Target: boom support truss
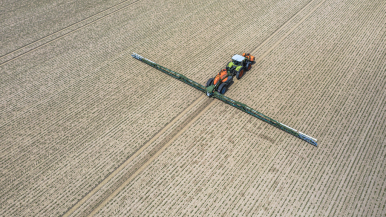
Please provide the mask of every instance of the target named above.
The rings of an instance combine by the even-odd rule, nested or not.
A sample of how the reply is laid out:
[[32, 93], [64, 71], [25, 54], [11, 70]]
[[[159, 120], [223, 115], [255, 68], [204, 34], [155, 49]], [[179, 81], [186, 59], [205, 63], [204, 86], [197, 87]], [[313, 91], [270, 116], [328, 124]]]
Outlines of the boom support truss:
[[[212, 96], [224, 102], [245, 112], [276, 127], [284, 131], [305, 141], [317, 147], [317, 140], [301, 132], [296, 130], [273, 119], [255, 110], [244, 104], [234, 100], [219, 93], [215, 91]], [[188, 84], [205, 93], [206, 87], [190, 79], [183, 75], [166, 68], [158, 64], [135, 53], [131, 56], [161, 71], [187, 84]]]

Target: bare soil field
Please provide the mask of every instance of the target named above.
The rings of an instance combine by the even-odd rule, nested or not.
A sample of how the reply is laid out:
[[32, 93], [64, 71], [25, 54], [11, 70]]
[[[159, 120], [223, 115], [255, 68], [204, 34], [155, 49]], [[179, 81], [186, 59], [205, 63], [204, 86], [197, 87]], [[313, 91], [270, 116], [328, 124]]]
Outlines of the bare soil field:
[[[150, 215], [171, 216], [234, 216], [296, 216], [384, 216], [386, 212], [386, 82], [386, 4], [383, 0], [370, 2], [329, 0], [267, 1], [159, 1], [142, 0], [138, 1], [86, 1], [16, 2], [2, 7], [0, 65], [0, 187], [0, 216], [146, 216]], [[271, 117], [318, 139], [317, 148], [221, 102], [203, 97], [200, 92], [132, 58], [133, 51], [203, 84], [227, 63], [234, 53], [250, 52], [258, 58], [251, 70], [225, 94]]]
[[33, 49], [56, 38], [64, 35], [80, 27], [90, 23], [125, 5], [129, 5], [136, 1], [120, 1], [116, 0], [102, 1], [83, 1], [81, 2], [68, 0], [56, 1], [43, 1], [39, 0], [25, 1], [13, 1], [6, 0], [1, 2], [3, 6], [0, 10], [0, 24], [2, 32], [1, 36], [2, 48], [0, 52], [0, 56], [1, 60], [8, 58], [7, 56], [16, 56], [31, 49]]

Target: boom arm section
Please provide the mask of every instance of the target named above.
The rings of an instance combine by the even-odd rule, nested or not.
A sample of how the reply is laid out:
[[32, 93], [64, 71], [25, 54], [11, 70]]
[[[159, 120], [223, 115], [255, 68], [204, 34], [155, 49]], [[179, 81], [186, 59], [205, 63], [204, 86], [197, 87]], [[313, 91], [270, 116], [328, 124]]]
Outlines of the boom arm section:
[[272, 125], [284, 131], [305, 141], [315, 146], [317, 146], [317, 140], [305, 134], [279, 122], [255, 110], [246, 105], [232, 99], [221, 94], [217, 92], [214, 92], [214, 97], [243, 111], [251, 115]]
[[135, 53], [134, 52], [131, 56], [153, 67], [175, 78], [194, 87], [199, 90], [203, 92], [205, 92], [205, 87], [202, 85], [194, 81], [189, 79], [183, 75], [166, 68], [154, 62]]
[[[215, 91], [212, 96], [236, 108], [270, 124], [284, 131], [305, 141], [317, 147], [317, 140], [301, 132], [294, 129], [275, 120], [255, 110], [244, 104], [234, 100], [219, 93]], [[132, 57], [133, 57], [161, 71], [183, 82], [188, 84], [205, 93], [205, 86], [202, 85], [178, 73], [164, 67], [133, 52]]]

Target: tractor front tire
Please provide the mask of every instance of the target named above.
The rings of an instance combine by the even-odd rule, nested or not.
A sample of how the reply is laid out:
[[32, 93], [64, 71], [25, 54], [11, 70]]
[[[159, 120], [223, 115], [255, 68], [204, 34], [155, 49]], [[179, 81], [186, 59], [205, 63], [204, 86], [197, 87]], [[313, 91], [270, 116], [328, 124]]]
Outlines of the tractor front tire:
[[225, 94], [225, 93], [227, 90], [227, 84], [225, 83], [223, 83], [219, 86], [218, 91], [220, 94]]
[[206, 87], [208, 87], [213, 84], [214, 78], [210, 78], [210, 80], [209, 78], [206, 84]]
[[236, 73], [236, 77], [237, 79], [241, 79], [241, 77], [242, 77], [244, 73], [244, 69], [243, 68]]

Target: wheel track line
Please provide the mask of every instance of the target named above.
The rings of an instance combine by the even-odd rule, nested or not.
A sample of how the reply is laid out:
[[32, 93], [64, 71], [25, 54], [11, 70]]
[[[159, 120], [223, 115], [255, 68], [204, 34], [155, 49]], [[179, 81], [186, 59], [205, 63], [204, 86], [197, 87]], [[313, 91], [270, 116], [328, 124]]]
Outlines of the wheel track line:
[[[292, 28], [281, 38], [269, 49], [261, 56], [254, 62], [257, 63], [259, 62], [273, 50], [279, 44], [290, 34], [301, 24], [317, 9], [327, 0], [323, 0], [312, 10], [306, 15]], [[290, 19], [290, 20], [286, 22], [286, 24], [279, 28], [282, 28], [296, 16], [295, 16]], [[262, 46], [258, 46], [252, 53], [254, 52]], [[274, 36], [272, 36], [262, 43], [262, 45], [269, 39], [273, 37]], [[313, 2], [311, 2], [305, 6], [301, 11], [311, 3]], [[276, 34], [278, 31], [275, 32], [275, 33]]]
[[[46, 129], [47, 129], [53, 126], [54, 125], [55, 125], [60, 121], [65, 119], [68, 118], [68, 113], [67, 115], [63, 117], [58, 120], [53, 124], [45, 128]], [[86, 110], [84, 109], [89, 109], [86, 107], [83, 108], [75, 111], [77, 115], [78, 114], [82, 113]], [[36, 136], [32, 137], [29, 141], [28, 139], [26, 142], [30, 142], [31, 140], [36, 138]], [[112, 95], [116, 95], [117, 92], [113, 92]], [[43, 163], [47, 161], [47, 160], [50, 161], [47, 159], [42, 162]], [[56, 151], [55, 153], [52, 153], [52, 155], [55, 155]], [[89, 95], [91, 96], [94, 94]], [[39, 164], [40, 166], [40, 163]]]
[[[112, 130], [110, 130], [108, 131], [104, 135], [109, 134], [111, 131], [115, 130], [116, 127], [113, 127]], [[83, 153], [84, 152], [84, 149], [81, 149], [82, 152], [79, 153]], [[45, 160], [45, 162], [50, 160]], [[90, 137], [87, 137], [87, 138], [90, 138]], [[69, 150], [71, 151], [72, 149]], [[6, 193], [4, 195], [6, 195]], [[104, 137], [104, 136], [101, 136]], [[52, 156], [51, 156], [52, 159]], [[92, 137], [92, 136], [91, 137]], [[82, 143], [83, 143], [83, 142]]]
[[[95, 188], [83, 198], [73, 206], [70, 210], [66, 212], [63, 216], [68, 216], [70, 215], [90, 198], [94, 194], [106, 184], [110, 180], [117, 174], [147, 147], [169, 128], [186, 113], [206, 95], [203, 95], [195, 101], [169, 124], [157, 134], [147, 143], [117, 169], [113, 172]], [[212, 101], [209, 105], [205, 106], [205, 108], [197, 115], [182, 129], [172, 138], [157, 152], [137, 170], [123, 183], [116, 189], [93, 210], [88, 216], [93, 216], [111, 200], [115, 196], [155, 159], [174, 141], [192, 124], [206, 111], [213, 105], [215, 101]], [[257, 59], [255, 63], [259, 62], [267, 55], [282, 41], [291, 33], [305, 20], [322, 4], [326, 1], [324, 0], [315, 7], [315, 8], [304, 17], [288, 32], [277, 42], [258, 59]], [[277, 30], [260, 45], [255, 49], [252, 53], [263, 46], [265, 44], [272, 38], [283, 28], [291, 21], [309, 5], [316, 0], [313, 0], [305, 6], [290, 19], [287, 21]], [[239, 82], [236, 79], [234, 82], [235, 83]]]
[[281, 30], [290, 22], [294, 19], [303, 11], [316, 0], [313, 0], [308, 3], [299, 11], [283, 24], [269, 37], [262, 43], [251, 52], [252, 53], [256, 52], [259, 49], [263, 46], [270, 40]]
[[80, 23], [85, 22], [109, 10], [113, 10], [113, 11], [106, 14], [92, 21], [74, 29], [55, 38], [36, 46], [36, 47], [26, 51], [1, 63], [0, 62], [0, 66], [2, 66], [19, 58], [31, 52], [51, 43], [68, 35], [92, 24], [110, 15], [120, 11], [129, 6], [141, 0], [137, 0], [126, 5], [120, 8], [114, 10], [112, 8], [116, 7], [122, 4], [127, 3], [128, 0], [124, 0], [126, 1], [121, 2], [102, 11], [70, 25], [64, 28], [37, 40], [21, 47], [2, 56], [0, 56], [0, 60], [5, 58], [10, 55], [25, 48], [29, 46], [32, 46], [37, 43], [43, 40], [56, 34], [59, 34], [64, 31]]
[[121, 171], [140, 154], [148, 147], [160, 136], [164, 133], [180, 119], [184, 115], [189, 111], [199, 102], [206, 96], [204, 95], [203, 95], [196, 100], [188, 107], [183, 111], [160, 131], [144, 145], [114, 171], [91, 191], [84, 197], [79, 201], [69, 210], [62, 216], [66, 217], [69, 216], [77, 209], [83, 204], [93, 195], [99, 190], [109, 181]]
[[[109, 196], [98, 205], [88, 216], [93, 216], [102, 208], [124, 188], [140, 173], [147, 168], [147, 166], [151, 163], [172, 143], [183, 133], [199, 118], [213, 105], [217, 102], [217, 101], [211, 98], [207, 98], [204, 104], [200, 107], [203, 109], [198, 109], [189, 116], [186, 121], [182, 122], [176, 129], [175, 135], [170, 139], [167, 136], [161, 144], [164, 142], [168, 142], [166, 144], [161, 147], [158, 151], [137, 170], [123, 183], [117, 188], [115, 189], [113, 193], [109, 194]], [[204, 94], [201, 98], [206, 97]], [[178, 128], [183, 127], [182, 130]], [[200, 112], [197, 114], [195, 113]]]

